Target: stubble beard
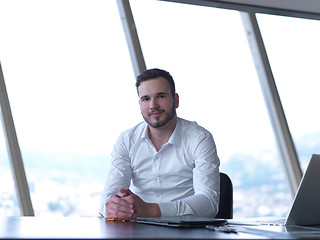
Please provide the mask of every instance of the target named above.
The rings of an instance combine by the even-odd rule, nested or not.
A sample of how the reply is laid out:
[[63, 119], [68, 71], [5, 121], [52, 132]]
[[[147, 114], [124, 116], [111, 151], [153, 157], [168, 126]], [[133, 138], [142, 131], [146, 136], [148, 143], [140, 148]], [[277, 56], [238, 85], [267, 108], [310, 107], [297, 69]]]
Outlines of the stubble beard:
[[149, 117], [150, 117], [150, 112], [147, 117], [144, 114], [143, 116], [144, 120], [148, 123], [148, 125], [154, 128], [160, 128], [168, 124], [176, 115], [176, 110], [174, 102], [173, 104], [170, 112], [164, 112], [164, 110], [157, 109], [154, 111], [158, 111], [166, 113], [165, 114], [165, 119], [161, 121], [159, 118], [155, 118], [156, 122], [152, 122]]

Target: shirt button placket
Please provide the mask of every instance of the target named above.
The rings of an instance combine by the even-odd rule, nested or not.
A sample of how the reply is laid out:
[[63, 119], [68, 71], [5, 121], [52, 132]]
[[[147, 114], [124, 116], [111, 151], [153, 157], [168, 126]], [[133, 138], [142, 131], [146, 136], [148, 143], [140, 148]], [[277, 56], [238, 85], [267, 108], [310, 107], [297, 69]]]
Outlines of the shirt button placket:
[[160, 166], [160, 158], [157, 153], [154, 158], [153, 171], [153, 180], [155, 187], [154, 195], [156, 199], [157, 202], [161, 201], [160, 200], [160, 191], [159, 193], [160, 185], [160, 180], [159, 176]]

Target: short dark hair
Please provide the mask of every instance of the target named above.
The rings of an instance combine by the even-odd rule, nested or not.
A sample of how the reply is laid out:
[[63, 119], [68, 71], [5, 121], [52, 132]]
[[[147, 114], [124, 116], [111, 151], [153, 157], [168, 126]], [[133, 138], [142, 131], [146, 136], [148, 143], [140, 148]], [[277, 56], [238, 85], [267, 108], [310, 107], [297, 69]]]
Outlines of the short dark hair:
[[162, 77], [168, 81], [170, 88], [171, 93], [174, 98], [175, 92], [175, 84], [173, 79], [170, 73], [167, 71], [161, 69], [155, 68], [153, 68], [145, 71], [138, 76], [137, 75], [136, 82], [136, 87], [138, 92], [138, 88], [142, 82], [152, 79], [160, 77]]

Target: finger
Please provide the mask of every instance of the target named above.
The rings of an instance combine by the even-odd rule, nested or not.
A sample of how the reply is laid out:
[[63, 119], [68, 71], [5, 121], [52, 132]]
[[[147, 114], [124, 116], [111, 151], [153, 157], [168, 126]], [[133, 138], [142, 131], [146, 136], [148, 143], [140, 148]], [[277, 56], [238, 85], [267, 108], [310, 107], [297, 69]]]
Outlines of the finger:
[[109, 201], [106, 204], [106, 216], [109, 217], [132, 217], [132, 215], [134, 211], [131, 207], [125, 207], [115, 202]]
[[116, 196], [119, 196], [117, 197], [122, 198], [128, 196], [128, 194], [126, 192], [122, 191], [121, 192], [121, 188], [117, 194], [116, 192]]
[[118, 211], [130, 213], [133, 213], [134, 204], [132, 199], [125, 199], [128, 197], [120, 198], [116, 196], [112, 196], [111, 198], [110, 196], [110, 207]]
[[129, 188], [125, 188], [127, 189], [119, 189], [122, 191], [127, 193], [128, 195], [133, 194]]
[[109, 200], [110, 202], [120, 206], [124, 208], [132, 209], [133, 207], [133, 203], [123, 198], [121, 198], [117, 196], [111, 196]]
[[133, 193], [128, 189], [119, 189], [119, 191], [116, 195], [120, 197], [120, 198], [125, 197]]
[[115, 209], [108, 209], [110, 210], [106, 211], [106, 217], [111, 218], [132, 218], [133, 216], [133, 214], [132, 213], [128, 213], [114, 210]]
[[106, 216], [109, 217], [132, 217], [132, 215], [134, 211], [132, 208], [123, 207], [123, 206], [113, 203], [108, 203], [110, 204], [106, 204]]
[[121, 212], [118, 212], [108, 211], [106, 214], [106, 218], [133, 218], [133, 216], [134, 215], [125, 213]]

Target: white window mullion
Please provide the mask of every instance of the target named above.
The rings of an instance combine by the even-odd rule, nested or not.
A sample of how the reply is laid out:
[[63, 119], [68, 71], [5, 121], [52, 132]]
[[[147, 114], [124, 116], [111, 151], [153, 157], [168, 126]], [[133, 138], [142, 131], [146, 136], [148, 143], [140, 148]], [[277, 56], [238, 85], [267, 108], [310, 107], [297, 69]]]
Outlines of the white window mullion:
[[26, 216], [34, 216], [34, 212], [33, 209], [26, 177], [19, 145], [17, 138], [8, 96], [6, 89], [2, 68], [0, 62], [0, 104], [1, 114], [0, 114], [3, 126], [5, 139], [6, 143], [11, 167], [14, 178], [19, 204], [21, 215]]
[[141, 48], [139, 39], [136, 28], [131, 9], [129, 2], [129, 0], [118, 0], [117, 2], [122, 24], [126, 38], [128, 47], [135, 76], [137, 76], [141, 73], [146, 70], [146, 65], [144, 60], [143, 53]]
[[302, 176], [302, 172], [290, 131], [288, 126], [279, 95], [267, 55], [258, 24], [254, 13], [241, 12], [241, 17], [253, 58], [266, 104], [273, 130], [283, 162], [291, 191], [294, 197]]

